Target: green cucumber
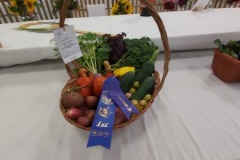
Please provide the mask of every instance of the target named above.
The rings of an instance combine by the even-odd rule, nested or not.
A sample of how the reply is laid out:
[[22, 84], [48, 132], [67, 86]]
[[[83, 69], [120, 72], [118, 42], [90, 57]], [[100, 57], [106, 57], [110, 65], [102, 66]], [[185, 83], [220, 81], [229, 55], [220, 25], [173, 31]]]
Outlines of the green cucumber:
[[151, 76], [147, 76], [149, 77], [145, 77], [142, 82], [141, 82], [139, 87], [137, 88], [136, 92], [132, 95], [131, 100], [139, 100], [137, 101], [144, 99], [145, 95], [150, 94], [152, 94], [153, 90], [154, 92], [155, 83], [155, 79]]
[[120, 86], [123, 92], [125, 93], [129, 92], [129, 91], [133, 84], [135, 76], [135, 72], [134, 71], [130, 71], [126, 73], [121, 77], [120, 76], [119, 82], [120, 80]]
[[134, 82], [138, 82], [141, 83], [141, 82], [145, 77], [152, 76], [153, 72], [154, 74], [155, 68], [154, 64], [150, 61], [145, 61], [147, 62], [144, 62], [140, 68], [136, 73], [134, 80]]

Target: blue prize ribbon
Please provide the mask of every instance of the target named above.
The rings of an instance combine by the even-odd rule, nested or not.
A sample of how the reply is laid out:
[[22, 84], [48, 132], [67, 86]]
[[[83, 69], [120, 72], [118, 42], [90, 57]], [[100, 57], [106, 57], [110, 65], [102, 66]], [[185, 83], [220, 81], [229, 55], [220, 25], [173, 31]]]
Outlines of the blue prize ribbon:
[[108, 91], [110, 96], [114, 101], [120, 108], [123, 112], [127, 119], [130, 119], [132, 113], [138, 114], [139, 112], [138, 110], [124, 94], [122, 91], [121, 87], [120, 89], [120, 84], [116, 77], [111, 77], [107, 79], [104, 84], [107, 90]]
[[105, 80], [103, 88], [95, 116], [91, 129], [88, 141], [87, 147], [91, 147], [93, 146], [100, 145], [108, 149], [110, 149], [111, 146], [112, 132], [114, 124], [115, 112], [117, 105], [119, 106], [127, 118], [130, 119], [131, 114], [134, 113], [138, 114], [139, 113], [137, 109], [132, 104], [124, 94], [121, 89], [119, 81], [114, 77], [111, 77], [106, 80]]
[[95, 116], [91, 129], [88, 141], [87, 147], [96, 146], [96, 145], [100, 145], [108, 149], [110, 149], [111, 145], [112, 133], [114, 122], [115, 115], [116, 105], [112, 99], [109, 95], [109, 93], [106, 88], [104, 82], [103, 90], [100, 98]]

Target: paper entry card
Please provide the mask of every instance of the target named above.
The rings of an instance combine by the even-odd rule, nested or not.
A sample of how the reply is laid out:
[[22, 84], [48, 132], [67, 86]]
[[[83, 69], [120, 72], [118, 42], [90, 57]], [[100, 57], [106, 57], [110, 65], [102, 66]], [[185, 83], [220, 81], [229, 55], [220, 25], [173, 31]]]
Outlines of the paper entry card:
[[66, 26], [65, 28], [65, 32], [62, 27], [58, 29], [53, 31], [55, 41], [57, 45], [60, 52], [62, 58], [65, 64], [66, 64], [73, 61], [74, 60], [82, 56], [82, 53], [80, 49], [74, 29], [75, 28], [71, 25], [72, 26]]

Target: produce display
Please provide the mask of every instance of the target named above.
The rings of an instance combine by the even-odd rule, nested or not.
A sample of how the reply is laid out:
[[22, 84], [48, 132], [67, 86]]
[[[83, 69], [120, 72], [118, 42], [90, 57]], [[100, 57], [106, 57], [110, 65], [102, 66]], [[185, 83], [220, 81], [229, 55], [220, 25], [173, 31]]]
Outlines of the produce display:
[[218, 47], [214, 49], [214, 54], [211, 67], [214, 74], [216, 76], [221, 80], [226, 83], [230, 83], [239, 82], [240, 80], [240, 41], [229, 40], [226, 44], [224, 44], [218, 39], [217, 38], [214, 42], [217, 46]]
[[[70, 123], [78, 127], [86, 130], [90, 130], [86, 148], [99, 145], [109, 149], [111, 148], [111, 141], [114, 129], [121, 128], [126, 126], [140, 117], [148, 110], [164, 84], [168, 71], [168, 66], [170, 59], [170, 51], [167, 33], [159, 14], [153, 5], [147, 0], [140, 0], [141, 4], [145, 5], [158, 27], [164, 51], [163, 71], [161, 75], [161, 81], [159, 73], [155, 69], [155, 62], [160, 52], [158, 46], [153, 43], [149, 37], [135, 38], [131, 39], [126, 37], [126, 33], [121, 33], [114, 36], [112, 35], [98, 33], [98, 34], [87, 32], [77, 32], [83, 35], [77, 36], [78, 43], [82, 54], [78, 55], [70, 56], [66, 61], [66, 56], [65, 52], [68, 47], [64, 47], [64, 51], [60, 48], [63, 59], [66, 64], [66, 69], [70, 77], [69, 81], [64, 86], [61, 93], [60, 104], [60, 109], [65, 119]], [[64, 27], [65, 13], [67, 9], [67, 0], [63, 5], [59, 25], [62, 29]], [[63, 43], [69, 35], [68, 34], [57, 40]], [[56, 37], [62, 36], [62, 32], [56, 32]], [[75, 45], [76, 41], [71, 38]], [[69, 99], [75, 102], [68, 102]]]
[[227, 44], [223, 44], [219, 39], [217, 39], [213, 42], [217, 45], [218, 48], [221, 52], [229, 55], [235, 59], [239, 60], [240, 62], [240, 41], [236, 41], [230, 40]]
[[[72, 71], [72, 74], [76, 77], [69, 86], [68, 84], [62, 94], [61, 104], [64, 108], [64, 115], [71, 123], [84, 128], [91, 128], [96, 112], [104, 84], [107, 79], [113, 77], [117, 78], [121, 91], [138, 111], [140, 114], [145, 108], [145, 107], [152, 98], [156, 83], [156, 78], [154, 77], [155, 69], [154, 64], [159, 54], [158, 47], [147, 37], [143, 37], [139, 39], [133, 39], [125, 38], [127, 34], [123, 33], [119, 34], [113, 37], [107, 34], [102, 36], [89, 32], [85, 34], [77, 36], [82, 55], [79, 59], [75, 60], [75, 67]], [[121, 108], [118, 106], [115, 112], [114, 125], [123, 124], [129, 120], [125, 115]], [[136, 114], [131, 114], [131, 118], [136, 116]]]

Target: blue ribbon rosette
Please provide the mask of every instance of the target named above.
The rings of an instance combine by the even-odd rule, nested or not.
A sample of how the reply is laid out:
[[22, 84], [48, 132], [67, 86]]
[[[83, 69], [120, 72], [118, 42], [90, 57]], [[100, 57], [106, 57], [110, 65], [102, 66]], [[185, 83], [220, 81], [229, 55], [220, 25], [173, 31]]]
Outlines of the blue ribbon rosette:
[[128, 119], [130, 119], [132, 113], [138, 114], [139, 113], [137, 109], [135, 107], [124, 94], [120, 88], [120, 84], [116, 77], [110, 77], [105, 81], [100, 99], [98, 103], [98, 105], [94, 120], [91, 129], [88, 141], [87, 147], [96, 146], [96, 145], [100, 145], [108, 149], [110, 149], [111, 146], [112, 132], [114, 124], [115, 112], [117, 106], [121, 107], [120, 108]]

